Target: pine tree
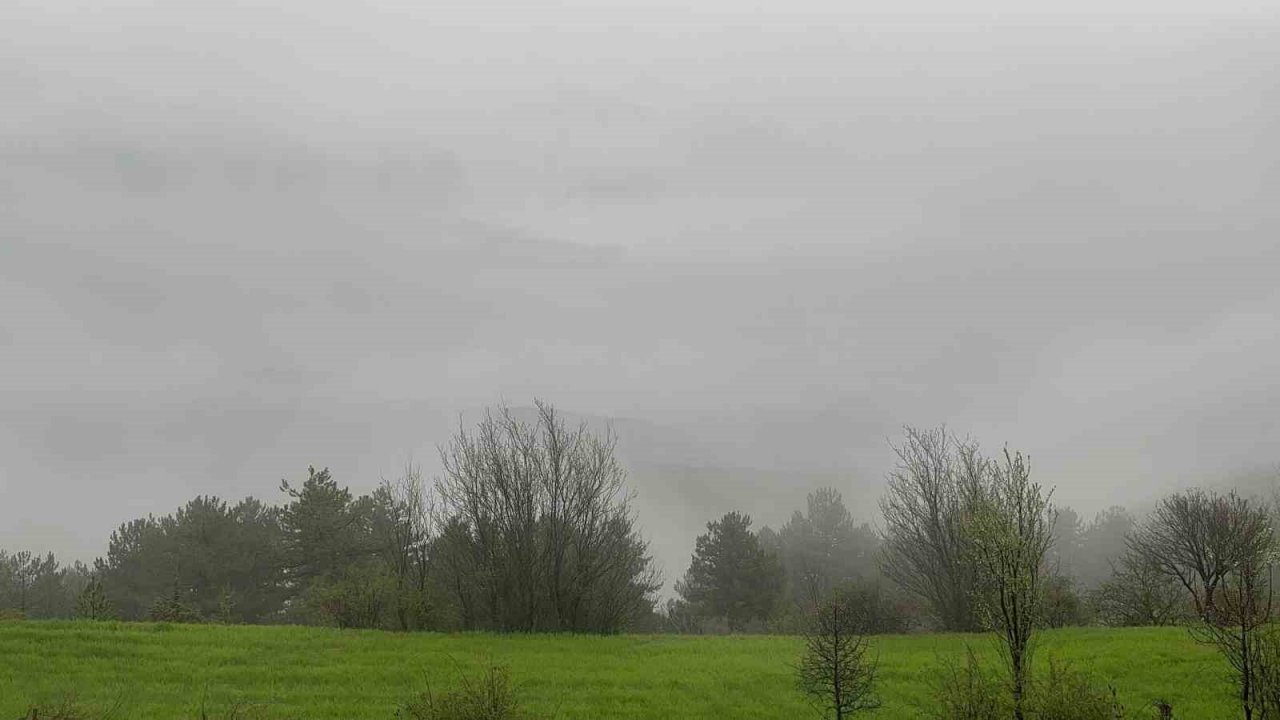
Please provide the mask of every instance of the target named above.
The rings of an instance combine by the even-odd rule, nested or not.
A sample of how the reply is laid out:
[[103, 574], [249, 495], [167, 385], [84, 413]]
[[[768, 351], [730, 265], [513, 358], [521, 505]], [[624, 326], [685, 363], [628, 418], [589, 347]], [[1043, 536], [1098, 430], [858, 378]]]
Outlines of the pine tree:
[[761, 547], [758, 537], [750, 531], [751, 517], [735, 511], [726, 514], [718, 521], [707, 524], [708, 532], [697, 538], [695, 552], [683, 582], [677, 585], [677, 590], [703, 617], [724, 618], [731, 632], [744, 630], [752, 619], [768, 619], [782, 591], [782, 570], [775, 555]]
[[875, 660], [868, 655], [868, 643], [862, 632], [860, 617], [851, 609], [838, 600], [822, 604], [815, 612], [804, 637], [805, 651], [796, 669], [801, 690], [824, 716], [843, 720], [857, 712], [877, 708], [880, 703], [873, 693], [876, 670]]
[[104, 590], [101, 580], [95, 577], [90, 579], [76, 600], [75, 617], [90, 620], [101, 620], [113, 618], [116, 613]]

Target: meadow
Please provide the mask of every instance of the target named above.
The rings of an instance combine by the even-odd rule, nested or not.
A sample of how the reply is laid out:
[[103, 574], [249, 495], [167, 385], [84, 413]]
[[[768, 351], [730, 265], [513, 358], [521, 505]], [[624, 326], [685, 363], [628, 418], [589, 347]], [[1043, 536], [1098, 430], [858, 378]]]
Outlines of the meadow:
[[[275, 627], [52, 621], [0, 622], [0, 718], [20, 718], [33, 705], [52, 705], [73, 696], [83, 706], [111, 709], [112, 719], [226, 717], [230, 708], [250, 703], [253, 718], [394, 718], [398, 705], [429, 686], [440, 691], [492, 661], [508, 666], [526, 710], [557, 718], [801, 718], [815, 716], [795, 690], [790, 667], [801, 647], [797, 638], [773, 636], [598, 636], [396, 633], [287, 626]], [[1213, 720], [1238, 716], [1224, 662], [1176, 628], [1077, 628], [1045, 632], [1037, 653], [1038, 665], [1051, 656], [1090, 670], [1100, 684], [1114, 683], [1122, 702], [1132, 710], [1161, 697], [1173, 703], [1178, 719]], [[979, 635], [911, 635], [875, 637], [883, 708], [868, 716], [884, 720], [918, 718], [929, 700], [931, 682], [944, 660], [961, 658], [966, 644], [994, 661], [992, 639]]]

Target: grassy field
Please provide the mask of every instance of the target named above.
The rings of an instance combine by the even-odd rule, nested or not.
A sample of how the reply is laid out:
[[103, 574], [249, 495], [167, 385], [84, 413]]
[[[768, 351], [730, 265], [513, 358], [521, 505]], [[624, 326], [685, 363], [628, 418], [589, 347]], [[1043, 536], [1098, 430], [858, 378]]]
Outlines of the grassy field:
[[[796, 638], [632, 636], [602, 637], [401, 634], [294, 627], [244, 627], [72, 622], [0, 622], [0, 719], [19, 718], [30, 706], [75, 697], [84, 705], [117, 707], [112, 718], [199, 718], [202, 706], [215, 718], [239, 701], [263, 702], [256, 716], [278, 718], [393, 718], [397, 705], [429, 684], [438, 690], [456, 680], [459, 671], [478, 668], [490, 660], [508, 665], [527, 708], [556, 718], [805, 718], [813, 715], [794, 690], [789, 666], [800, 648]], [[1100, 682], [1114, 682], [1124, 703], [1133, 709], [1161, 696], [1172, 702], [1180, 719], [1213, 720], [1235, 717], [1231, 686], [1223, 664], [1210, 649], [1195, 645], [1182, 629], [1072, 629], [1046, 633], [1037, 658], [1041, 662], [1051, 655], [1092, 669]], [[872, 716], [885, 720], [916, 717], [929, 696], [930, 678], [942, 658], [961, 656], [966, 642], [990, 657], [994, 647], [985, 636], [921, 635], [876, 637], [883, 708]]]

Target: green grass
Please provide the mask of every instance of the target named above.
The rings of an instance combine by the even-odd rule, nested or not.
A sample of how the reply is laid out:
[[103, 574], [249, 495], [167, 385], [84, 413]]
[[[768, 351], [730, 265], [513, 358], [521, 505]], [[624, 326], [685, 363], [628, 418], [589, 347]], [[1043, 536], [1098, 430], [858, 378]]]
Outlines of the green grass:
[[[402, 634], [295, 627], [243, 627], [81, 622], [4, 622], [0, 624], [0, 719], [19, 718], [31, 705], [53, 703], [70, 696], [91, 707], [119, 706], [112, 718], [194, 718], [204, 706], [215, 717], [239, 701], [261, 702], [260, 716], [276, 718], [393, 718], [397, 705], [430, 684], [437, 690], [491, 660], [508, 665], [526, 708], [555, 718], [802, 718], [814, 716], [794, 690], [790, 666], [799, 650], [799, 640], [790, 637], [530, 636]], [[1236, 717], [1229, 675], [1213, 650], [1194, 644], [1183, 629], [1072, 629], [1045, 633], [1036, 659], [1041, 663], [1050, 655], [1092, 670], [1099, 681], [1115, 683], [1123, 703], [1133, 709], [1161, 696], [1171, 701], [1180, 719], [1213, 720]], [[920, 635], [879, 637], [873, 642], [880, 659], [880, 693], [885, 706], [871, 716], [885, 720], [918, 717], [918, 706], [928, 701], [931, 675], [943, 658], [959, 658], [966, 642], [992, 658], [994, 647], [986, 636]]]

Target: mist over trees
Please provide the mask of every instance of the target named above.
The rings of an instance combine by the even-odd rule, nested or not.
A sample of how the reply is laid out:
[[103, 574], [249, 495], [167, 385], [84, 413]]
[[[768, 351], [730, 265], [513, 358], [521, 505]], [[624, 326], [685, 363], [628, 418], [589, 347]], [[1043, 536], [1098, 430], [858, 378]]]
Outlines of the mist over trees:
[[0, 549], [0, 612], [10, 610], [31, 618], [67, 617], [74, 608], [74, 599], [89, 581], [90, 569], [78, 561], [69, 567], [62, 567], [52, 553], [39, 554], [24, 550], [10, 553]]
[[505, 407], [487, 415], [473, 431], [462, 428], [441, 451], [446, 473], [431, 487], [412, 466], [399, 478], [384, 481], [369, 495], [356, 495], [326, 468], [310, 467], [302, 481], [281, 480], [279, 505], [249, 497], [234, 504], [213, 496], [199, 496], [167, 516], [138, 518], [121, 524], [110, 536], [106, 555], [89, 567], [60, 568], [52, 555], [0, 552], [0, 606], [26, 617], [80, 617], [247, 623], [305, 623], [400, 630], [465, 629], [612, 633], [650, 619], [660, 584], [630, 506], [625, 472], [615, 456], [615, 437], [568, 425], [552, 406], [538, 401], [535, 421], [526, 423]]
[[879, 537], [868, 524], [855, 524], [841, 494], [833, 488], [819, 488], [806, 497], [806, 512], [796, 510], [788, 521], [776, 533], [766, 528], [761, 531], [761, 544], [777, 554], [784, 569], [784, 598], [812, 610], [839, 585], [862, 580], [871, 580], [878, 575], [876, 560], [880, 545]]
[[[940, 630], [999, 632], [1016, 686], [1040, 628], [1087, 624], [1152, 625], [1236, 618], [1239, 611], [1220, 597], [1228, 585], [1239, 601], [1239, 569], [1270, 544], [1273, 503], [1199, 489], [1172, 494], [1141, 519], [1115, 506], [1087, 520], [1070, 507], [1049, 505], [1025, 458], [1012, 449], [994, 457], [944, 428], [905, 428], [883, 496], [848, 498], [831, 486], [804, 495], [783, 525], [755, 527], [749, 514], [730, 507], [691, 542], [690, 564], [675, 582], [676, 595], [659, 605], [661, 583], [639, 524], [613, 432], [570, 423], [551, 405], [538, 401], [531, 410], [494, 409], [440, 447], [443, 472], [431, 483], [412, 465], [366, 494], [355, 493], [326, 468], [310, 467], [302, 477], [280, 480], [275, 502], [250, 497], [236, 502], [200, 495], [167, 515], [130, 519], [111, 533], [106, 554], [91, 565], [63, 565], [50, 554], [0, 551], [0, 610], [18, 616], [237, 623], [306, 623], [346, 628], [606, 633], [624, 631], [801, 633], [818, 609], [838, 603], [864, 634]], [[881, 517], [876, 523], [856, 522], [877, 499]]]

